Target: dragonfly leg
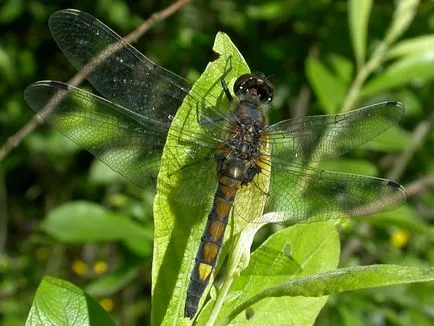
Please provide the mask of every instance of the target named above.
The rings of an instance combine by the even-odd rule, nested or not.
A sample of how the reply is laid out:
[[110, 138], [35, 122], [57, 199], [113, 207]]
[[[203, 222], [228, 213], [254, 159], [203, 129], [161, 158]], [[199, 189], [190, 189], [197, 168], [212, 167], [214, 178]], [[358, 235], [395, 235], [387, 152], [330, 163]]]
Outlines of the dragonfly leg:
[[253, 163], [248, 169], [246, 173], [246, 175], [243, 181], [242, 180], [242, 185], [244, 185], [250, 183], [257, 174], [261, 172], [261, 169], [257, 164]]
[[233, 103], [233, 98], [231, 93], [225, 80], [225, 79], [232, 69], [232, 56], [229, 56], [228, 61], [227, 59], [226, 68], [228, 64], [230, 66], [226, 69], [225, 67], [225, 71], [223, 75], [221, 76], [220, 81], [224, 92], [226, 96], [230, 103]]
[[[197, 103], [196, 106], [196, 114], [198, 123], [201, 125], [211, 124], [216, 122], [220, 122], [227, 117], [221, 114], [216, 111], [215, 107], [206, 105], [205, 100], [207, 96], [214, 88], [218, 86], [218, 81], [220, 81], [223, 91], [230, 103], [234, 102], [231, 94], [225, 79], [232, 70], [232, 57], [230, 56], [226, 63], [225, 69], [219, 80], [212, 84], [205, 94], [206, 94], [202, 99], [201, 104]], [[220, 106], [224, 95], [220, 94], [217, 99], [216, 106]]]

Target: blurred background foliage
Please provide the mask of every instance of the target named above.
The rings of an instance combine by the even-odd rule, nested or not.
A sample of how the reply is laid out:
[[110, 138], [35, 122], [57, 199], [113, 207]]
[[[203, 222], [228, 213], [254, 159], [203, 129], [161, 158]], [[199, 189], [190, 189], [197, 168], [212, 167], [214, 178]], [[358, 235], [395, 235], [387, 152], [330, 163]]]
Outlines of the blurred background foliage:
[[[143, 325], [149, 322], [152, 242], [152, 194], [135, 187], [48, 126], [40, 126], [0, 162], [0, 325], [23, 325], [30, 308], [34, 292], [42, 276], [47, 274], [69, 280], [87, 291], [122, 325]], [[339, 111], [349, 86], [363, 63], [363, 52], [355, 59], [348, 21], [348, 2], [339, 0], [238, 1], [215, 0], [192, 2], [145, 34], [134, 46], [157, 63], [194, 82], [213, 57], [211, 49], [217, 31], [226, 31], [254, 70], [259, 70], [270, 76], [277, 89], [274, 108], [270, 114], [271, 122], [302, 115], [327, 114]], [[433, 228], [434, 212], [434, 133], [432, 129], [434, 94], [434, 1], [424, 0], [418, 5], [411, 25], [387, 54], [384, 62], [377, 65], [350, 109], [387, 99], [401, 101], [406, 107], [406, 115], [399, 127], [342, 159], [326, 162], [322, 166], [328, 169], [393, 178], [408, 188], [410, 195], [407, 205], [394, 212], [346, 222], [342, 227], [342, 266], [389, 263], [423, 266], [434, 263]], [[136, 1], [118, 0], [74, 1], [2, 0], [0, 7], [0, 147], [34, 116], [23, 100], [23, 88], [37, 80], [48, 79], [67, 81], [76, 72], [52, 40], [47, 24], [49, 15], [62, 8], [74, 8], [89, 12], [122, 35], [129, 33], [153, 13], [170, 5], [171, 1]], [[333, 296], [316, 321], [319, 325], [432, 325], [434, 321], [434, 285], [429, 283], [355, 292]], [[366, 54], [369, 58], [379, 46], [390, 23], [398, 0], [373, 2], [366, 38]], [[259, 244], [275, 226], [268, 226], [257, 235]]]

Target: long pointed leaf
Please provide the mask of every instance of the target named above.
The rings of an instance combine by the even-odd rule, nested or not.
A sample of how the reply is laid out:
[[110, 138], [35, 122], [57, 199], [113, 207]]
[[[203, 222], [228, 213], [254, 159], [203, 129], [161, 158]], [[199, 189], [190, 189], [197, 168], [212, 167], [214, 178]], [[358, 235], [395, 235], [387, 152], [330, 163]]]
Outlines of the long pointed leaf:
[[372, 5], [372, 0], [350, 0], [348, 3], [349, 23], [349, 26], [352, 44], [356, 59], [357, 64], [358, 68], [362, 66], [365, 60], [366, 51], [367, 35], [367, 29], [369, 20], [369, 16], [371, 11]]

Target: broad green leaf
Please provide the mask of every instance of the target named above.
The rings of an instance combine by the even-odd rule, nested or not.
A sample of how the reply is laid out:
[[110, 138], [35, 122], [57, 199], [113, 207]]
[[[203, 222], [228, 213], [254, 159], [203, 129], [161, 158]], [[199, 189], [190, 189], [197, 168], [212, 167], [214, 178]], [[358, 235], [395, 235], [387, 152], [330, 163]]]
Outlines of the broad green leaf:
[[352, 44], [355, 55], [357, 66], [360, 68], [363, 64], [365, 60], [366, 52], [367, 34], [367, 30], [369, 19], [370, 14], [372, 6], [372, 0], [349, 0], [348, 2], [349, 26]]
[[[330, 221], [320, 223], [300, 224], [287, 228], [273, 234], [252, 254], [250, 264], [233, 283], [220, 315], [219, 323], [232, 312], [234, 308], [246, 300], [271, 287], [293, 278], [332, 270], [336, 268], [339, 260], [340, 250], [339, 235], [335, 226], [335, 222]], [[250, 307], [253, 316], [249, 321], [249, 325], [278, 325], [287, 324], [289, 320], [294, 325], [309, 325], [313, 324], [318, 314], [326, 302], [328, 298], [286, 297], [270, 298]], [[232, 322], [236, 325], [246, 323], [245, 314], [241, 314]], [[207, 308], [213, 305], [209, 303]]]
[[107, 10], [110, 21], [124, 27], [127, 26], [130, 21], [131, 13], [129, 12], [129, 8], [127, 4], [125, 2], [121, 1], [112, 1], [110, 5], [111, 6], [105, 6], [103, 7]]
[[93, 296], [99, 297], [106, 296], [110, 296], [123, 288], [137, 277], [139, 273], [139, 267], [129, 266], [127, 268], [123, 268], [108, 275], [103, 276], [86, 286], [85, 291], [89, 294]]
[[259, 307], [263, 300], [272, 297], [321, 297], [335, 293], [340, 293], [348, 291], [384, 286], [419, 282], [434, 281], [434, 267], [411, 267], [395, 265], [371, 265], [369, 266], [360, 266], [338, 269], [316, 274], [297, 277], [273, 287], [269, 287], [251, 298], [243, 302], [237, 306], [223, 323], [226, 324], [246, 309], [257, 303]]
[[336, 75], [338, 77], [347, 85], [351, 82], [353, 76], [353, 72], [354, 68], [352, 62], [348, 59], [342, 56], [336, 54], [332, 54], [329, 56], [329, 60]]
[[367, 97], [380, 92], [393, 88], [399, 87], [415, 81], [422, 82], [428, 81], [434, 78], [434, 49], [428, 51], [409, 56], [404, 57], [389, 66], [387, 70], [373, 79], [364, 86], [361, 93], [361, 97]]
[[[192, 323], [187, 319], [183, 319], [186, 293], [197, 249], [205, 226], [205, 222], [210, 210], [214, 193], [209, 193], [209, 205], [194, 206], [187, 203], [182, 204], [170, 197], [166, 188], [181, 189], [181, 192], [199, 192], [203, 190], [205, 185], [209, 184], [209, 173], [217, 173], [215, 161], [210, 159], [208, 168], [197, 172], [196, 187], [187, 189], [180, 183], [179, 168], [171, 162], [179, 162], [179, 167], [189, 161], [188, 151], [184, 150], [175, 143], [178, 138], [171, 128], [162, 158], [162, 162], [157, 185], [157, 193], [154, 203], [155, 228], [152, 279], [152, 323], [158, 325], [175, 321], [179, 324], [182, 319], [185, 324]], [[249, 71], [247, 64], [226, 34], [218, 32], [213, 49], [220, 57], [209, 64], [199, 79], [193, 86], [193, 91], [200, 95], [211, 95], [210, 99], [214, 98], [214, 106], [221, 93], [221, 87], [210, 88], [215, 84], [219, 85], [222, 76], [227, 70], [230, 61], [232, 69], [226, 77], [230, 89], [237, 77]], [[197, 107], [187, 97], [178, 111], [175, 120], [182, 121], [184, 128], [199, 133], [204, 131], [199, 128], [195, 114]], [[230, 232], [226, 231], [226, 236]]]
[[54, 325], [58, 326], [67, 325], [86, 326], [115, 325], [110, 317], [101, 306], [79, 288], [63, 280], [47, 276], [45, 276], [42, 280], [37, 290], [26, 322], [26, 326], [37, 325]]
[[379, 151], [386, 152], [394, 152], [402, 150], [408, 147], [411, 142], [411, 138], [407, 131], [397, 126], [387, 130], [383, 133], [376, 137], [376, 138], [361, 146], [361, 149], [366, 149]]
[[14, 21], [15, 20], [22, 14], [23, 10], [23, 1], [21, 0], [13, 0], [9, 1], [6, 1], [2, 3], [2, 9], [0, 12], [0, 23], [4, 24], [5, 25]]
[[42, 229], [58, 241], [71, 244], [80, 244], [88, 242], [115, 241], [122, 241], [134, 252], [142, 256], [150, 256], [151, 252], [151, 243], [152, 235], [138, 224], [123, 216], [109, 211], [102, 206], [93, 203], [81, 201], [70, 202], [56, 208], [49, 213], [42, 224]]
[[346, 83], [334, 75], [316, 58], [312, 57], [308, 57], [306, 61], [306, 74], [310, 84], [312, 87], [321, 105], [324, 109], [325, 113], [330, 114], [337, 113], [339, 105], [344, 98], [347, 87]]
[[430, 34], [428, 35], [424, 35], [404, 40], [395, 44], [392, 48], [388, 50], [387, 55], [388, 58], [393, 58], [398, 57], [409, 56], [429, 51], [434, 50], [434, 34]]

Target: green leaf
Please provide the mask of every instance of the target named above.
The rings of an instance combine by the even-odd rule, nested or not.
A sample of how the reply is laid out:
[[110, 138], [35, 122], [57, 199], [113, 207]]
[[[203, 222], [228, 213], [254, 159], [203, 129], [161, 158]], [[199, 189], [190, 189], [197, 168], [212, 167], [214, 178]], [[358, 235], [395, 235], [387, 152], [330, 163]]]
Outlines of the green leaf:
[[373, 79], [364, 86], [361, 93], [361, 97], [367, 97], [383, 91], [405, 85], [413, 81], [422, 82], [426, 82], [434, 78], [434, 49], [428, 51], [405, 57], [397, 61], [393, 64], [389, 66], [387, 70]]
[[100, 305], [87, 295], [79, 288], [63, 280], [47, 276], [45, 276], [42, 280], [37, 290], [26, 322], [26, 326], [35, 325], [75, 325], [79, 326], [92, 325], [96, 326], [103, 325], [115, 325], [113, 321]]
[[104, 276], [99, 278], [95, 281], [89, 284], [85, 289], [87, 293], [93, 296], [99, 297], [106, 296], [110, 296], [123, 288], [137, 277], [139, 273], [139, 267], [130, 267], [128, 268], [123, 268], [109, 275]]
[[352, 62], [348, 59], [342, 56], [335, 54], [331, 54], [328, 58], [333, 68], [335, 73], [341, 80], [343, 82], [348, 86], [352, 79], [353, 73], [354, 68]]
[[[250, 264], [233, 283], [220, 315], [219, 324], [222, 324], [222, 319], [230, 314], [234, 308], [246, 300], [269, 288], [295, 277], [323, 272], [337, 268], [340, 252], [340, 246], [339, 235], [335, 226], [335, 222], [329, 221], [320, 223], [300, 224], [284, 229], [271, 235], [251, 256]], [[290, 320], [293, 325], [302, 325], [313, 324], [318, 314], [326, 302], [328, 298], [286, 297], [269, 298], [258, 304], [250, 307], [253, 317], [248, 321], [253, 325], [281, 325]], [[241, 314], [232, 323], [237, 324], [242, 324], [246, 322], [245, 315]], [[213, 302], [210, 302], [207, 307], [209, 309]], [[204, 317], [203, 322], [206, 318], [206, 312]]]
[[61, 242], [71, 244], [80, 244], [88, 242], [117, 241], [122, 241], [134, 252], [142, 256], [150, 256], [151, 252], [151, 243], [152, 235], [138, 224], [123, 216], [109, 211], [102, 206], [93, 203], [82, 201], [68, 203], [60, 206], [50, 212], [42, 224], [42, 229], [55, 239]]
[[[154, 203], [155, 232], [154, 241], [154, 251], [152, 271], [153, 290], [152, 305], [152, 324], [158, 325], [183, 320], [188, 323], [184, 317], [184, 306], [189, 280], [195, 257], [205, 225], [206, 218], [209, 213], [209, 206], [203, 205], [205, 208], [187, 203], [181, 203], [168, 194], [167, 188], [180, 189], [179, 193], [192, 192], [199, 192], [209, 189], [209, 173], [217, 173], [215, 160], [210, 160], [208, 167], [197, 171], [197, 176], [194, 187], [186, 189], [180, 180], [179, 167], [189, 163], [189, 152], [176, 144], [178, 138], [171, 128], [163, 154], [160, 172], [158, 177], [157, 192]], [[250, 71], [247, 64], [226, 34], [218, 32], [213, 49], [220, 57], [208, 65], [205, 71], [194, 85], [192, 90], [201, 96], [210, 95], [211, 104], [215, 104], [222, 92], [220, 87], [211, 87], [220, 81], [223, 73], [227, 71], [229, 61], [232, 68], [226, 78], [230, 89], [237, 77]], [[195, 114], [197, 107], [187, 97], [178, 111], [175, 120], [182, 121], [184, 128], [194, 133], [203, 133], [203, 129], [198, 126]], [[208, 205], [211, 205], [214, 194], [210, 192]], [[179, 162], [179, 166], [172, 162]]]
[[411, 143], [411, 137], [408, 132], [401, 128], [397, 126], [387, 130], [383, 133], [376, 137], [376, 138], [361, 146], [361, 149], [366, 149], [385, 152], [394, 152], [402, 150], [408, 147]]
[[273, 19], [281, 15], [282, 11], [284, 8], [284, 3], [280, 1], [268, 1], [258, 5], [251, 5], [246, 8], [246, 15], [254, 19], [264, 19], [266, 20]]
[[424, 35], [404, 40], [396, 44], [390, 49], [388, 50], [387, 55], [388, 58], [391, 58], [414, 55], [418, 53], [434, 50], [434, 34], [430, 34], [428, 35]]
[[349, 0], [348, 2], [349, 26], [352, 44], [358, 68], [361, 67], [365, 61], [367, 37], [367, 30], [369, 19], [370, 14], [372, 6], [372, 0]]
[[21, 0], [9, 0], [2, 3], [2, 7], [0, 13], [0, 23], [6, 25], [9, 23], [11, 23], [15, 20], [22, 14], [23, 10], [23, 1]]
[[421, 0], [402, 0], [397, 3], [397, 7], [394, 13], [393, 18], [391, 25], [388, 29], [385, 38], [385, 44], [391, 44], [403, 34], [407, 30], [414, 18], [417, 12], [418, 6]]
[[391, 285], [430, 281], [434, 280], [434, 267], [410, 267], [395, 265], [371, 265], [369, 266], [359, 266], [339, 269], [312, 275], [297, 277], [273, 287], [267, 288], [250, 299], [243, 302], [234, 309], [224, 323], [229, 322], [238, 315], [245, 309], [266, 298], [287, 296], [294, 297], [320, 297], [334, 293], [340, 293], [348, 291]]
[[336, 113], [345, 95], [347, 88], [346, 83], [334, 75], [316, 58], [312, 57], [308, 57], [306, 61], [306, 74], [310, 84], [312, 87], [321, 105], [326, 113], [331, 114]]

